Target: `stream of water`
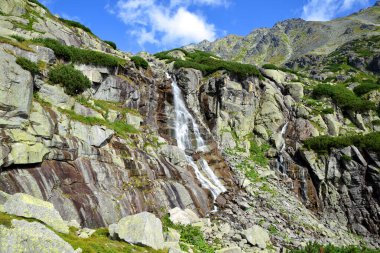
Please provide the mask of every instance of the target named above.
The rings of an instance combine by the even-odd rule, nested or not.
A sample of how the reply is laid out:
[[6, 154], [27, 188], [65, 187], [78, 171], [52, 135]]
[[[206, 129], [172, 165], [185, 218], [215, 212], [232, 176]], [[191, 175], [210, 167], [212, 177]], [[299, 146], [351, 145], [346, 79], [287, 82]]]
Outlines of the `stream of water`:
[[[200, 133], [199, 127], [195, 120], [187, 108], [183, 98], [182, 93], [175, 80], [172, 80], [172, 87], [174, 100], [175, 118], [175, 134], [177, 142], [177, 146], [183, 151], [190, 150], [201, 152], [206, 150], [205, 142]], [[187, 161], [194, 170], [195, 174], [203, 187], [210, 190], [215, 200], [219, 194], [226, 191], [226, 189], [214, 173], [208, 164], [207, 161], [202, 158], [198, 161], [198, 165], [191, 156], [187, 155], [186, 156]], [[192, 136], [195, 136], [195, 143], [192, 142]]]

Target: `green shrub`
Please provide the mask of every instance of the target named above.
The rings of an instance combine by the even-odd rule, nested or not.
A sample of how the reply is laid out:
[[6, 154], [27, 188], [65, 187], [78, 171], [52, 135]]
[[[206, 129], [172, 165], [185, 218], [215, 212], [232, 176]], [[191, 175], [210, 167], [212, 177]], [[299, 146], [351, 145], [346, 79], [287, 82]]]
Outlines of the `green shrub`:
[[275, 65], [273, 64], [265, 64], [261, 67], [265, 69], [271, 69], [276, 70], [280, 69]]
[[23, 42], [27, 40], [23, 37], [18, 35], [11, 35], [10, 37], [14, 38], [15, 39], [19, 42]]
[[236, 62], [230, 61], [225, 61], [214, 55], [210, 53], [197, 50], [193, 52], [189, 52], [185, 50], [181, 49], [174, 49], [177, 50], [181, 50], [185, 54], [186, 60], [178, 60], [168, 54], [174, 50], [158, 53], [154, 55], [160, 59], [166, 59], [171, 61], [175, 61], [174, 66], [176, 69], [183, 68], [193, 68], [201, 71], [205, 75], [209, 75], [215, 72], [220, 70], [224, 70], [240, 78], [244, 78], [250, 76], [256, 76], [262, 78], [260, 71], [254, 66], [249, 64], [244, 64]]
[[18, 57], [16, 60], [16, 63], [22, 67], [24, 69], [30, 72], [31, 72], [32, 75], [38, 74], [39, 73], [39, 69], [37, 64], [33, 62], [26, 58], [22, 57]]
[[93, 34], [91, 30], [87, 27], [76, 21], [68, 20], [63, 18], [59, 18], [59, 20], [69, 26], [79, 28], [91, 34]]
[[77, 70], [71, 65], [59, 65], [50, 71], [48, 76], [50, 81], [57, 84], [62, 84], [64, 88], [66, 93], [70, 95], [76, 95], [81, 93], [86, 89], [91, 87], [91, 82], [87, 77], [83, 75], [81, 71]]
[[117, 48], [116, 42], [115, 44], [114, 42], [105, 40], [104, 42], [109, 45], [114, 49], [116, 50]]
[[335, 103], [344, 110], [354, 111], [361, 112], [371, 110], [375, 110], [376, 108], [375, 104], [372, 102], [364, 100], [356, 96], [356, 94], [342, 85], [319, 84], [313, 90], [313, 96], [316, 97], [326, 96], [331, 98]]
[[141, 68], [140, 67], [144, 69], [147, 69], [149, 66], [148, 62], [143, 58], [139, 56], [134, 56], [132, 57], [131, 58], [131, 59], [134, 63], [137, 68]]
[[304, 146], [308, 149], [314, 150], [319, 153], [325, 153], [329, 152], [333, 148], [342, 148], [354, 145], [359, 148], [373, 150], [371, 151], [380, 152], [380, 132], [374, 132], [364, 135], [360, 134], [334, 137], [330, 136], [320, 136], [311, 138], [304, 141]]
[[46, 10], [48, 10], [46, 7], [37, 0], [28, 0], [28, 1], [36, 4]]
[[91, 50], [77, 48], [72, 46], [67, 46], [62, 44], [56, 40], [44, 38], [39, 38], [31, 40], [36, 43], [39, 43], [53, 50], [57, 58], [62, 59], [66, 61], [70, 61], [74, 63], [86, 64], [100, 66], [111, 67], [115, 67], [119, 65], [124, 63], [124, 60], [107, 54]]
[[196, 253], [214, 253], [215, 251], [212, 246], [211, 246], [207, 243], [201, 230], [199, 227], [188, 225], [173, 224], [170, 219], [169, 216], [170, 215], [166, 215], [162, 218], [162, 222], [164, 231], [168, 231], [168, 228], [172, 228], [176, 230], [180, 233], [181, 237], [180, 238], [180, 242], [188, 244], [193, 245]]
[[349, 246], [339, 247], [331, 245], [331, 244], [327, 245], [323, 245], [316, 243], [311, 243], [309, 242], [305, 248], [301, 249], [295, 249], [288, 251], [291, 253], [379, 253], [379, 250], [372, 249], [368, 249], [364, 247], [358, 246]]
[[375, 83], [362, 83], [354, 88], [354, 92], [359, 96], [361, 96], [373, 90], [377, 90], [380, 89], [380, 85]]
[[44, 46], [49, 48], [53, 50], [56, 57], [63, 60], [67, 61], [71, 61], [72, 57], [72, 53], [70, 49], [69, 48], [58, 41], [53, 39], [47, 38], [35, 38], [37, 39], [33, 39], [32, 42], [41, 44]]

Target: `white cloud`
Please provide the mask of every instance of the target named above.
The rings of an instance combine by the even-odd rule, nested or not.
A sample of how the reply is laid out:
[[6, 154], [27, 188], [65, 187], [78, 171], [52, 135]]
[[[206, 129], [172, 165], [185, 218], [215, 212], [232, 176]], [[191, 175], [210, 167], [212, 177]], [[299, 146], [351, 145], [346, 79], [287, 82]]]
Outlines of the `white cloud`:
[[203, 40], [214, 40], [216, 37], [216, 29], [214, 25], [207, 22], [205, 18], [197, 12], [193, 12], [189, 10], [189, 6], [198, 6], [202, 5], [215, 6], [221, 6], [228, 7], [228, 0], [172, 0], [168, 1], [158, 0], [117, 0], [116, 8], [110, 9], [108, 5], [106, 8], [110, 13], [115, 14], [129, 27], [131, 35], [135, 36], [139, 44], [143, 47], [146, 43], [159, 45], [162, 47], [170, 47], [181, 46], [186, 44], [199, 42]]
[[356, 5], [364, 6], [368, 4], [368, 0], [308, 0], [307, 4], [303, 6], [302, 18], [306, 20], [323, 21], [330, 20], [335, 17], [341, 13], [349, 10]]

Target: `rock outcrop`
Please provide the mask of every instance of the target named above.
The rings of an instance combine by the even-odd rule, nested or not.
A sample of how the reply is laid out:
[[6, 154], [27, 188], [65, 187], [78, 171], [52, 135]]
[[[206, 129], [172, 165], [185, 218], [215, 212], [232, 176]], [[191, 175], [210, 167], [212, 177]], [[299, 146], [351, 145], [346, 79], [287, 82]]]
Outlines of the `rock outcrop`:
[[161, 221], [153, 214], [147, 212], [143, 212], [138, 214], [126, 217], [122, 219], [116, 224], [111, 224], [109, 227], [110, 232], [110, 236], [114, 238], [119, 238], [129, 243], [139, 245], [148, 246], [154, 249], [162, 249], [164, 246], [164, 240], [162, 226]]

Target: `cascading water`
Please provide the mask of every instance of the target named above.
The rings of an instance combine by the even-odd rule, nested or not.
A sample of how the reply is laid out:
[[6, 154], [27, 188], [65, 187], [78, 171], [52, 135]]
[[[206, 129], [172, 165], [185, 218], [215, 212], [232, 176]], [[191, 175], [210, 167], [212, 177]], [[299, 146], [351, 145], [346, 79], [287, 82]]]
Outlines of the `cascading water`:
[[[172, 87], [174, 100], [175, 118], [175, 134], [177, 142], [177, 146], [183, 151], [187, 150], [204, 151], [206, 150], [205, 142], [200, 133], [199, 128], [195, 120], [187, 109], [180, 89], [174, 79], [172, 82]], [[211, 169], [208, 164], [204, 159], [200, 159], [200, 167], [196, 164], [192, 157], [186, 154], [187, 161], [194, 170], [195, 174], [203, 187], [210, 190], [215, 200], [220, 193], [227, 191], [226, 189], [219, 180]], [[193, 145], [191, 135], [193, 132], [196, 142], [197, 143]], [[169, 79], [171, 77], [168, 75]]]
[[283, 139], [284, 142], [282, 146], [279, 154], [277, 160], [277, 169], [282, 173], [285, 175], [286, 175], [287, 171], [287, 167], [285, 163], [284, 162], [283, 152], [285, 151], [286, 147], [285, 133], [286, 133], [288, 125], [288, 121], [283, 127], [281, 130], [281, 135]]

